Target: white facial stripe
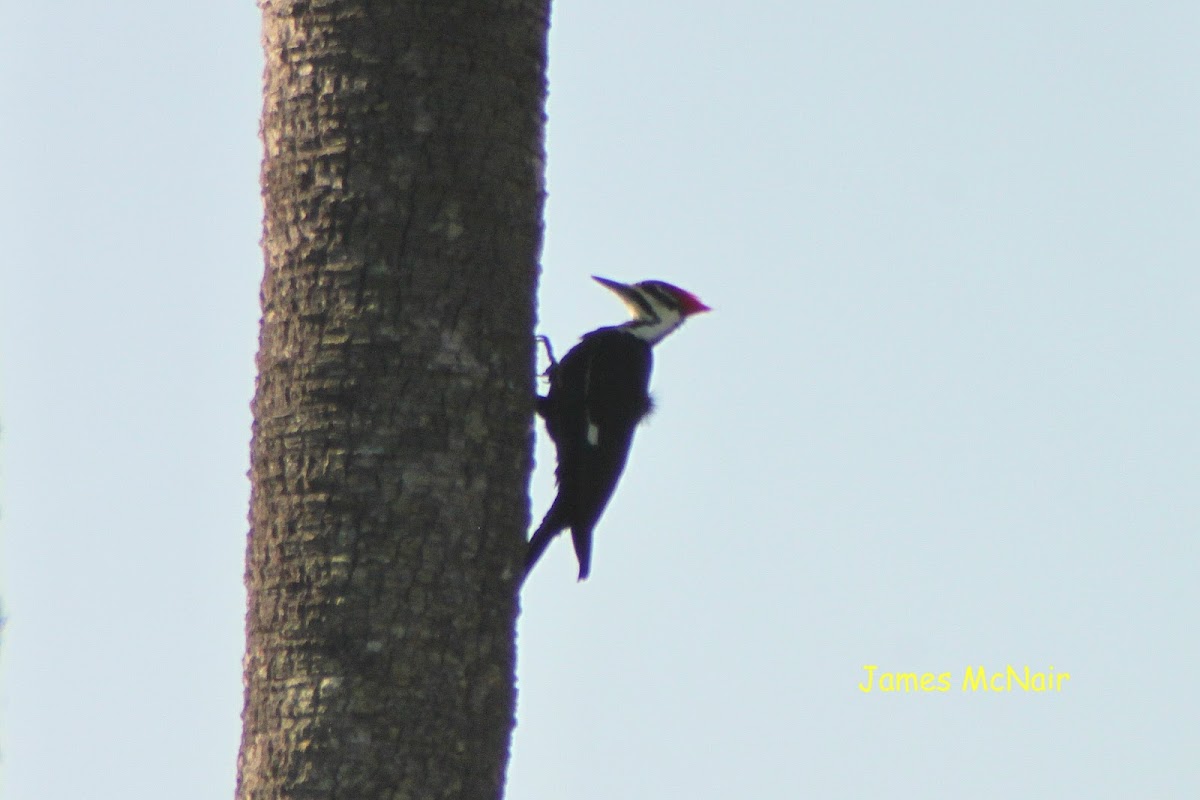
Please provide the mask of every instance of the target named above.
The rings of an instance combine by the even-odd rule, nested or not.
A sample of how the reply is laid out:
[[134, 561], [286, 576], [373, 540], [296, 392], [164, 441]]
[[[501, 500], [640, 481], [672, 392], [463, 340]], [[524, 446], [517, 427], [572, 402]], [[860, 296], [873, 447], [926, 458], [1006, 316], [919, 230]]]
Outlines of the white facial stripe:
[[643, 291], [635, 287], [635, 291], [630, 296], [625, 298], [627, 307], [636, 319], [657, 319], [658, 315], [655, 310], [652, 298]]
[[672, 292], [657, 282], [649, 281], [638, 285], [643, 294], [651, 298], [658, 306], [667, 308], [673, 311], [678, 311], [681, 307], [679, 300]]
[[684, 320], [680, 315], [673, 315], [669, 317], [652, 321], [635, 321], [627, 323], [623, 327], [634, 335], [652, 345], [660, 341], [682, 324]]
[[634, 319], [621, 327], [649, 344], [654, 345], [681, 325], [685, 317], [680, 299], [670, 287], [658, 281], [646, 281], [630, 287], [633, 291], [624, 293], [622, 297]]

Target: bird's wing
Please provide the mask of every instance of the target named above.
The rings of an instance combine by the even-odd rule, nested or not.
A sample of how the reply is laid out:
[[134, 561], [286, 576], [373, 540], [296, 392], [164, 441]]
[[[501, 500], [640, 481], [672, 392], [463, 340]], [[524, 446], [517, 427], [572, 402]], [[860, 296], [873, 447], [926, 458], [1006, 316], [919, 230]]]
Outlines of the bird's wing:
[[573, 421], [571, 434], [577, 437], [573, 463], [559, 465], [561, 470], [572, 473], [559, 478], [575, 485], [571, 487], [577, 499], [573, 524], [590, 529], [604, 510], [624, 468], [636, 426], [649, 410], [648, 386], [652, 363], [651, 347], [636, 337], [616, 331], [593, 334], [593, 341], [585, 341], [581, 346], [591, 345], [581, 354], [587, 356], [578, 367], [583, 369], [582, 419]]

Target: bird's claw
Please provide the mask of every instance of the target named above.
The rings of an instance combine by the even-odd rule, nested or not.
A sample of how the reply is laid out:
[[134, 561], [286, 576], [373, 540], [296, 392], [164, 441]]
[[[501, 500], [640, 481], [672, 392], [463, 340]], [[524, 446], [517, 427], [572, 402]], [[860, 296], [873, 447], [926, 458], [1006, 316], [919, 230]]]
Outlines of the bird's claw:
[[539, 374], [539, 377], [551, 377], [558, 366], [558, 362], [555, 358], [551, 343], [548, 337], [544, 335], [536, 335], [536, 341], [540, 343], [545, 347], [547, 356], [549, 360], [549, 365], [545, 371]]

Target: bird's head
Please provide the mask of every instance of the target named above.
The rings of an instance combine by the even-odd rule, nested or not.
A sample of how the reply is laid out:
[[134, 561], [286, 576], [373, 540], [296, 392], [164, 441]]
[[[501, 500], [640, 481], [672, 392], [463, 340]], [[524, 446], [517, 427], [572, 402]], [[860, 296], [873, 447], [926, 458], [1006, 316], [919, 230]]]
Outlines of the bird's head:
[[712, 309], [688, 291], [663, 281], [649, 280], [633, 284], [626, 284], [593, 275], [595, 280], [618, 295], [634, 318], [623, 327], [651, 344], [655, 344], [680, 325], [689, 316]]

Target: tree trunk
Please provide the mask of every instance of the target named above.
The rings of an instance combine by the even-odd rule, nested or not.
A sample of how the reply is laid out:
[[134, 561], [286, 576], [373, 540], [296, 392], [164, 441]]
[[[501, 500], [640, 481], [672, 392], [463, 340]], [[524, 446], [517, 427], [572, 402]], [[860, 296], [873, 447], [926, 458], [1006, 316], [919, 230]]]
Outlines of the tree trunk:
[[534, 387], [533, 308], [541, 230], [546, 42], [549, 0], [262, 0], [266, 65], [263, 122], [266, 265], [252, 452], [245, 707], [238, 798], [501, 798], [514, 713], [515, 622], [528, 509]]

